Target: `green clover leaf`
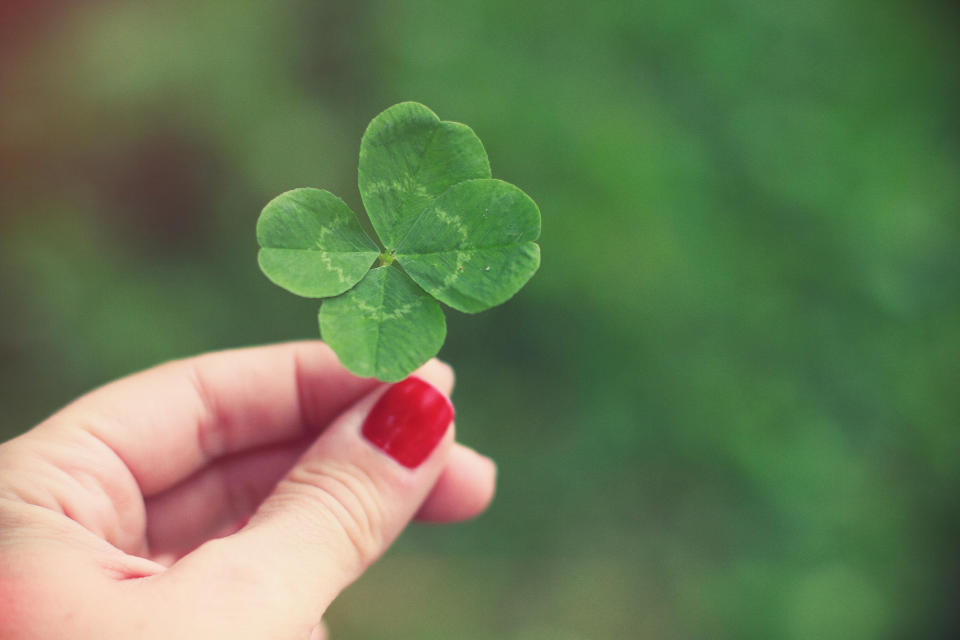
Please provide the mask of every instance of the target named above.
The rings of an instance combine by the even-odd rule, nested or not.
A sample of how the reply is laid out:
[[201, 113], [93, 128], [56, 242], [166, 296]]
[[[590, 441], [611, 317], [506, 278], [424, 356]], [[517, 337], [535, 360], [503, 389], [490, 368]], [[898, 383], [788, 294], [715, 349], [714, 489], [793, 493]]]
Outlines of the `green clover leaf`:
[[426, 106], [409, 101], [392, 106], [372, 120], [361, 141], [358, 179], [361, 197], [384, 251], [365, 234], [356, 216], [343, 201], [325, 190], [298, 188], [275, 197], [263, 210], [257, 224], [260, 268], [271, 281], [297, 295], [324, 299], [319, 315], [320, 333], [350, 372], [387, 381], [399, 381], [438, 352], [446, 336], [445, 318], [438, 301], [462, 312], [475, 313], [507, 301], [533, 276], [539, 266], [540, 213], [535, 203], [516, 186], [491, 178], [489, 163], [482, 143], [467, 125], [441, 120]]

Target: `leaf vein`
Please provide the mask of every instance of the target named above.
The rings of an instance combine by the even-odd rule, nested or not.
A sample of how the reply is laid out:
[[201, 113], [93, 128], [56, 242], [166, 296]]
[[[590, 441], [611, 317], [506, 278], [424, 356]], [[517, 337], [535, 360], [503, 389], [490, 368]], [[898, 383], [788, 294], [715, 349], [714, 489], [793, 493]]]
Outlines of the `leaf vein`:
[[[410, 183], [414, 183], [418, 177], [425, 164], [424, 159], [434, 143], [439, 131], [443, 128], [444, 121], [439, 121], [422, 153], [418, 157], [418, 164], [415, 171], [409, 177]], [[398, 215], [402, 213], [406, 208], [411, 196], [411, 191], [408, 190], [404, 198], [401, 202], [398, 208]], [[410, 231], [424, 213], [421, 211], [407, 229], [401, 241], [405, 240]], [[401, 242], [399, 242], [394, 246], [400, 246]]]

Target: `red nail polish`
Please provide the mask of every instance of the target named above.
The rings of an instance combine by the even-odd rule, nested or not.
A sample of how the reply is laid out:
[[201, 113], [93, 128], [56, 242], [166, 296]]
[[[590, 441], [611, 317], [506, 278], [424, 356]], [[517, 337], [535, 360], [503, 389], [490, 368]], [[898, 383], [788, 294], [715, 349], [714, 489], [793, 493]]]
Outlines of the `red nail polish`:
[[362, 428], [363, 436], [407, 468], [415, 468], [427, 458], [442, 438], [454, 417], [454, 410], [449, 400], [431, 385], [416, 377], [410, 377], [389, 388], [380, 398], [367, 417]]

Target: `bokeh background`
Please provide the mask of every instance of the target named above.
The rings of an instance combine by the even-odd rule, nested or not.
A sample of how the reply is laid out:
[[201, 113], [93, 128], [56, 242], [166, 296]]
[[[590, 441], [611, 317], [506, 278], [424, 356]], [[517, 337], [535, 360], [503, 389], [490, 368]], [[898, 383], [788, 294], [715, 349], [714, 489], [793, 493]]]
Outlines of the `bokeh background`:
[[212, 349], [316, 336], [316, 304], [273, 287], [256, 269], [254, 224], [264, 202], [298, 185], [329, 188], [360, 211], [356, 174], [359, 139], [368, 120], [391, 103], [413, 99], [474, 128], [487, 146], [495, 176], [519, 185], [539, 203], [543, 216], [543, 268], [521, 295], [502, 307], [474, 317], [448, 312], [449, 338], [441, 354], [458, 370], [458, 426], [462, 439], [498, 459], [501, 477], [496, 505], [478, 521], [451, 527], [416, 527], [328, 613], [335, 638], [573, 640], [599, 638], [948, 638], [960, 634], [956, 595], [960, 582], [960, 260], [960, 11], [950, 1], [823, 0], [465, 1], [158, 0], [154, 2], [2, 0], [0, 15], [0, 433], [11, 437], [92, 386], [164, 360]]

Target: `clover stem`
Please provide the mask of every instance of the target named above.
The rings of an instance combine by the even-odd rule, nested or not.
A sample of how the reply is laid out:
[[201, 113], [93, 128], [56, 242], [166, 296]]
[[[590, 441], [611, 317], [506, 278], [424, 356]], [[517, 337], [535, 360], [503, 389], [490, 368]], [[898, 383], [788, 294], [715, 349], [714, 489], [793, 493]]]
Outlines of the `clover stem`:
[[379, 257], [380, 261], [380, 266], [390, 266], [393, 262], [395, 258], [395, 251], [389, 250], [381, 253]]

